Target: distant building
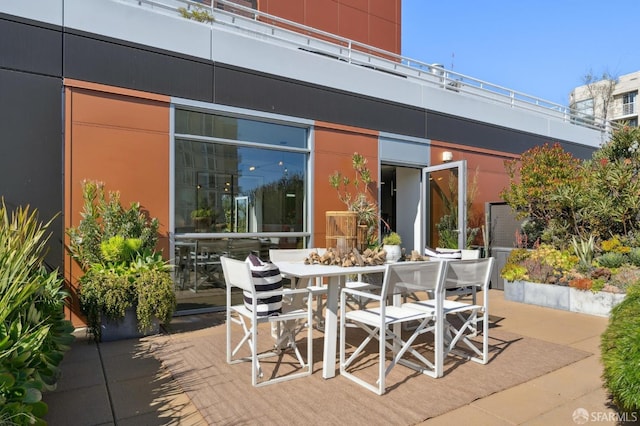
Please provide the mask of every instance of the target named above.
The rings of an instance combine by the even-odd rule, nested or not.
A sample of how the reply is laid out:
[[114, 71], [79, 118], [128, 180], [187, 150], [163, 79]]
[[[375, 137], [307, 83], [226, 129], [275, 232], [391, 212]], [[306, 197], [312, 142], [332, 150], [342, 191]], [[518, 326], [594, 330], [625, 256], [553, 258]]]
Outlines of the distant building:
[[616, 81], [604, 80], [577, 87], [570, 93], [570, 107], [577, 111], [578, 120], [603, 124], [609, 122], [626, 123], [634, 127], [638, 127], [638, 109], [637, 105], [638, 91], [640, 87], [640, 71], [620, 76]]

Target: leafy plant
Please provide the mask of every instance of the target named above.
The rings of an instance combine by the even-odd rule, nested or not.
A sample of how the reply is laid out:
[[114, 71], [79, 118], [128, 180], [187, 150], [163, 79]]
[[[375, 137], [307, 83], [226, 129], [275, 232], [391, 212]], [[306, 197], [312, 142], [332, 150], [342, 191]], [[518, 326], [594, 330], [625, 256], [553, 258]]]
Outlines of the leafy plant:
[[529, 218], [542, 225], [547, 234], [543, 236], [543, 241], [552, 242], [556, 239], [563, 242], [566, 235], [566, 230], [570, 231], [569, 235], [581, 235], [583, 231], [579, 222], [580, 213], [586, 202], [585, 197], [581, 196], [584, 186], [584, 180], [580, 167], [581, 163], [569, 153], [565, 152], [559, 144], [550, 145], [546, 144], [524, 151], [519, 161], [509, 160], [505, 162], [505, 167], [510, 179], [510, 185], [501, 192], [501, 196], [515, 211], [519, 218]]
[[388, 245], [400, 245], [402, 242], [401, 238], [399, 234], [395, 232], [391, 232], [391, 233], [383, 237], [383, 244]]
[[203, 218], [211, 218], [212, 216], [212, 210], [208, 208], [202, 208], [194, 210], [191, 213], [191, 217], [192, 219]]
[[78, 226], [67, 229], [70, 242], [67, 248], [73, 259], [77, 261], [84, 271], [88, 270], [92, 264], [109, 262], [104, 258], [101, 246], [103, 242], [117, 236], [124, 238], [137, 238], [141, 241], [139, 251], [146, 252], [153, 252], [157, 243], [159, 222], [156, 218], [150, 218], [143, 212], [139, 203], [132, 203], [128, 209], [124, 208], [120, 202], [120, 194], [116, 191], [105, 192], [104, 183], [92, 181], [83, 181], [82, 188], [84, 205], [81, 214], [81, 220]]
[[356, 152], [352, 156], [352, 167], [356, 175], [353, 179], [337, 171], [329, 176], [329, 183], [335, 189], [340, 201], [344, 203], [349, 211], [353, 211], [357, 213], [358, 224], [367, 226], [366, 234], [365, 238], [368, 246], [371, 247], [375, 246], [378, 240], [377, 234], [378, 230], [378, 225], [381, 220], [378, 205], [376, 201], [377, 195], [371, 187], [373, 183], [372, 175], [367, 165], [367, 159], [362, 155]]
[[619, 252], [607, 252], [597, 258], [596, 257], [596, 261], [600, 266], [608, 268], [618, 268], [622, 266], [626, 262], [627, 258], [625, 255]]
[[597, 279], [592, 282], [592, 284], [591, 291], [595, 293], [595, 292], [604, 291], [607, 285], [604, 279]]
[[[440, 191], [440, 195], [445, 213], [440, 219], [436, 226], [438, 233], [438, 245], [443, 248], [458, 249], [458, 194], [457, 179], [451, 174], [448, 182], [446, 191]], [[481, 227], [474, 227], [472, 224], [478, 221], [473, 214], [472, 205], [478, 190], [478, 171], [477, 169], [473, 177], [469, 184], [467, 190], [466, 209], [467, 207], [467, 223], [465, 248], [469, 248], [473, 244]]]
[[615, 235], [608, 240], [602, 241], [601, 246], [604, 253], [610, 252], [621, 253], [627, 253], [630, 251], [630, 247], [623, 245], [619, 235]]
[[516, 249], [512, 250], [505, 266], [501, 272], [501, 276], [510, 281], [514, 280], [510, 278], [521, 279], [543, 283], [562, 284], [566, 285], [572, 277], [572, 271], [578, 261], [577, 257], [571, 254], [567, 251], [558, 250], [551, 246], [546, 244], [541, 244], [534, 250]]
[[47, 406], [42, 400], [42, 392], [54, 389], [60, 373], [58, 367], [73, 338], [73, 326], [64, 317], [63, 306], [69, 295], [63, 288], [61, 278], [56, 271], [46, 271], [43, 266], [43, 260], [49, 235], [48, 231], [51, 221], [43, 224], [37, 220], [37, 211], [24, 207], [9, 214], [3, 201], [0, 207], [0, 307], [0, 398], [0, 423], [21, 425], [32, 424], [44, 424], [42, 417], [47, 413]]
[[628, 257], [631, 264], [637, 267], [640, 267], [640, 247], [636, 247], [636, 248], [631, 249], [628, 254]]
[[[519, 218], [528, 218], [541, 224], [543, 230], [540, 240], [562, 248], [568, 245], [572, 236], [583, 239], [592, 234], [598, 242], [612, 235], [628, 240], [639, 233], [640, 201], [640, 129], [626, 126], [613, 134], [610, 140], [594, 153], [591, 160], [579, 161], [563, 150], [559, 144], [535, 147], [522, 154], [520, 161], [506, 161], [505, 165], [511, 184], [501, 192], [501, 196], [517, 213]], [[535, 242], [529, 238], [529, 244]]]
[[570, 270], [575, 267], [578, 262], [578, 257], [565, 250], [559, 250], [552, 246], [547, 244], [540, 244], [537, 248], [531, 251], [530, 258], [535, 259], [552, 267], [557, 272]]
[[209, 11], [203, 8], [197, 7], [191, 10], [189, 10], [183, 7], [179, 7], [178, 11], [182, 17], [200, 22], [210, 23], [214, 21], [214, 18]]
[[508, 281], [524, 280], [528, 279], [527, 270], [521, 263], [521, 262], [530, 257], [530, 252], [525, 249], [515, 249], [510, 252], [507, 261], [500, 273], [502, 278]]
[[144, 332], [150, 329], [154, 317], [164, 323], [169, 322], [175, 308], [176, 300], [168, 265], [156, 251], [158, 221], [143, 213], [138, 203], [133, 203], [129, 209], [122, 208], [118, 192], [111, 192], [106, 197], [103, 184], [85, 180], [83, 184], [84, 205], [80, 224], [75, 228], [70, 228], [67, 232], [70, 237], [69, 251], [86, 273], [80, 278], [78, 294], [82, 310], [87, 316], [87, 325], [97, 341], [101, 340], [101, 325], [103, 316], [116, 320], [123, 318], [128, 308], [136, 308], [139, 331]]
[[507, 263], [501, 271], [501, 277], [508, 281], [524, 280], [528, 280], [527, 269], [523, 266], [512, 263]]
[[604, 384], [611, 394], [614, 402], [622, 411], [633, 412], [640, 412], [640, 374], [638, 368], [640, 364], [640, 319], [640, 285], [634, 285], [628, 290], [627, 295], [623, 301], [612, 309], [607, 328], [601, 337], [601, 358], [603, 365], [603, 374]]
[[555, 279], [554, 268], [539, 258], [530, 257], [530, 258], [524, 260], [522, 263], [527, 272], [526, 275], [528, 280], [535, 282], [542, 283], [554, 283], [558, 280]]

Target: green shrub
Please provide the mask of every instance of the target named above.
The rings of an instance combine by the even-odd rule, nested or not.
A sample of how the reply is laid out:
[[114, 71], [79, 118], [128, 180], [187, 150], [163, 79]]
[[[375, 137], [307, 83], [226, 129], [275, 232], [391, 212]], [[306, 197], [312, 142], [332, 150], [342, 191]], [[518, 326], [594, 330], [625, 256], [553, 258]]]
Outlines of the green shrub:
[[594, 279], [591, 289], [591, 291], [596, 292], [602, 291], [605, 287], [606, 284], [604, 280], [602, 279], [596, 279], [595, 281]]
[[391, 233], [383, 237], [383, 244], [388, 245], [400, 245], [402, 241], [400, 236], [399, 234], [395, 232], [391, 232]]
[[[154, 252], [157, 243], [159, 222], [156, 218], [149, 218], [142, 209], [139, 203], [132, 203], [127, 209], [120, 204], [120, 193], [116, 191], [105, 192], [104, 182], [84, 181], [82, 185], [84, 205], [81, 213], [82, 219], [78, 226], [67, 230], [70, 241], [68, 248], [71, 255], [80, 265], [84, 271], [88, 271], [92, 264], [103, 264], [113, 260], [105, 259], [102, 245], [107, 243], [107, 252], [109, 256], [123, 256], [126, 248], [121, 245], [136, 247], [136, 252]], [[110, 242], [111, 237], [115, 239]]]
[[500, 270], [501, 277], [508, 281], [523, 280], [528, 279], [527, 273], [527, 269], [519, 263], [530, 257], [530, 252], [525, 249], [515, 249], [510, 252], [505, 265], [501, 271]]
[[524, 266], [517, 265], [512, 263], [507, 263], [501, 271], [501, 277], [507, 281], [526, 280], [528, 279], [527, 270]]
[[618, 252], [607, 252], [597, 258], [596, 260], [599, 265], [606, 268], [618, 268], [628, 261], [627, 256], [622, 253]]
[[636, 248], [632, 248], [628, 254], [628, 257], [631, 264], [637, 267], [640, 267], [640, 247], [634, 247]]
[[154, 317], [164, 323], [169, 323], [176, 305], [169, 265], [156, 250], [158, 219], [148, 217], [142, 210], [139, 203], [134, 203], [127, 209], [121, 206], [119, 192], [110, 192], [107, 197], [102, 183], [84, 181], [83, 186], [84, 207], [80, 224], [67, 230], [71, 242], [69, 249], [72, 256], [83, 268], [85, 273], [80, 279], [78, 293], [81, 308], [86, 315], [89, 330], [97, 341], [101, 340], [103, 315], [113, 320], [124, 318], [127, 308], [136, 308], [139, 332], [149, 331]]
[[188, 10], [183, 7], [179, 7], [178, 11], [182, 17], [192, 20], [194, 20], [199, 22], [210, 23], [214, 22], [214, 18], [209, 11], [203, 8], [197, 7], [192, 10]]
[[15, 212], [8, 213], [3, 201], [0, 207], [0, 424], [20, 425], [43, 424], [42, 417], [47, 413], [47, 406], [42, 400], [42, 392], [54, 389], [60, 373], [58, 367], [73, 338], [73, 326], [64, 317], [63, 306], [69, 294], [62, 287], [63, 280], [56, 271], [46, 271], [42, 265], [49, 234], [47, 230], [51, 223], [41, 224], [37, 218], [37, 211], [19, 207]]
[[624, 300], [618, 305], [612, 309], [608, 326], [601, 338], [601, 359], [604, 367], [603, 376], [605, 386], [611, 394], [614, 402], [621, 410], [629, 412], [636, 412], [640, 410], [640, 353], [640, 301], [640, 286], [635, 285], [630, 287]]

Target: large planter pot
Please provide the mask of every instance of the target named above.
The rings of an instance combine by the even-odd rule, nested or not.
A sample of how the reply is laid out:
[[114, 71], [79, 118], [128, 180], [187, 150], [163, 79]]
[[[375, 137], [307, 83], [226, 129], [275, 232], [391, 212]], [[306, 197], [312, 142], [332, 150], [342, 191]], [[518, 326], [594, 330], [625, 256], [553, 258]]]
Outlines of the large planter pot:
[[523, 281], [505, 281], [504, 286], [504, 298], [510, 301], [529, 304], [556, 309], [600, 316], [608, 316], [612, 308], [623, 300], [626, 295], [606, 292], [595, 292], [580, 290], [566, 286], [561, 286]]
[[130, 307], [125, 312], [125, 317], [120, 319], [116, 320], [103, 316], [101, 327], [101, 341], [111, 341], [129, 339], [142, 337], [148, 335], [158, 334], [160, 329], [158, 320], [153, 320], [152, 329], [142, 334], [138, 329], [138, 322], [135, 307]]

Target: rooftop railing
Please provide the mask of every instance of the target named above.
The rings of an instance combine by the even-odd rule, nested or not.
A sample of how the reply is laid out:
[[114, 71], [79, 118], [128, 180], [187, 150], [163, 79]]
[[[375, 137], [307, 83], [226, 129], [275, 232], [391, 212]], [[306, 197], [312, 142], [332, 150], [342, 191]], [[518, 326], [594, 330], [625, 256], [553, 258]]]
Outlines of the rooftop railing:
[[441, 65], [422, 62], [307, 26], [245, 6], [249, 1], [215, 0], [205, 0], [201, 2], [186, 0], [119, 0], [120, 2], [133, 3], [161, 13], [183, 16], [184, 12], [190, 13], [206, 11], [212, 19], [209, 25], [219, 25], [252, 37], [263, 39], [291, 48], [302, 50], [373, 70], [418, 82], [424, 85], [454, 92], [462, 96], [471, 96], [544, 115], [552, 119], [607, 132], [611, 124], [600, 119], [591, 117], [587, 119], [578, 111], [556, 103], [446, 69]]

